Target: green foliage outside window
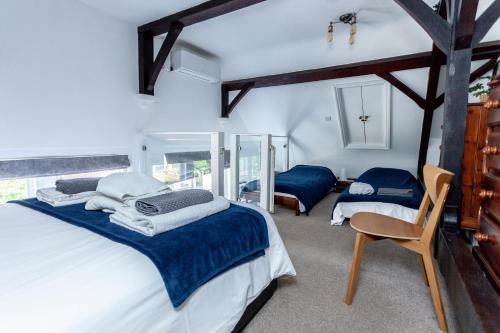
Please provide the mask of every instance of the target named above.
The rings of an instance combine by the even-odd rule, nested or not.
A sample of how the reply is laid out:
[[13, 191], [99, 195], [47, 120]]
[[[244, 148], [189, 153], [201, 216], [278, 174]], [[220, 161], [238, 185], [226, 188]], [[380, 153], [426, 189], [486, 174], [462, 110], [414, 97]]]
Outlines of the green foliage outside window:
[[[480, 82], [469, 87], [469, 93], [470, 93], [475, 97], [479, 97], [482, 95], [486, 95], [490, 93], [491, 89], [491, 88], [484, 84]], [[481, 79], [486, 79], [490, 80], [491, 78], [491, 76], [485, 76], [483, 77], [478, 78]]]
[[201, 160], [199, 161], [194, 161], [194, 170], [196, 177], [200, 177], [204, 175], [209, 174], [211, 170], [210, 165], [210, 161], [206, 160]]
[[12, 200], [22, 199], [27, 197], [28, 187], [27, 181], [22, 179], [18, 179], [14, 180], [0, 180], [0, 204]]

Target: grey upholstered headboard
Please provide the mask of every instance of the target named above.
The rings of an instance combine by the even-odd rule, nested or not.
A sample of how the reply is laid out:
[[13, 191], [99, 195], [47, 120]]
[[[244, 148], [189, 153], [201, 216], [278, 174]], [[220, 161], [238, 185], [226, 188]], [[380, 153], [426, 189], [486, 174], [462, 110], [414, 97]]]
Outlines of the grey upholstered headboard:
[[35, 177], [51, 176], [72, 174], [126, 168], [130, 166], [130, 162], [127, 155], [100, 155], [98, 156], [77, 156], [55, 157], [48, 157], [21, 159], [0, 160], [0, 179], [30, 178]]

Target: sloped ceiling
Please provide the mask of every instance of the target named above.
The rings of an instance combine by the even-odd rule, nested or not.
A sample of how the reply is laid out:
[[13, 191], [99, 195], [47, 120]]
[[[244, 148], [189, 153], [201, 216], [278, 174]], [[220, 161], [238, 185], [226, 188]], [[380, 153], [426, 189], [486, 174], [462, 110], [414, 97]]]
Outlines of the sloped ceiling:
[[[392, 0], [268, 0], [253, 6], [185, 28], [179, 40], [193, 45], [218, 57], [222, 60], [223, 79], [239, 78], [245, 76], [266, 74], [340, 64], [430, 50], [432, 41], [416, 22]], [[91, 6], [137, 26], [204, 2], [199, 0], [79, 0]], [[347, 42], [350, 27], [343, 25], [335, 25], [335, 41], [333, 47], [326, 44], [326, 29], [330, 19], [337, 19], [340, 14], [359, 10], [357, 43], [351, 47]], [[500, 39], [499, 22], [484, 40]], [[480, 0], [478, 13], [482, 12], [494, 0]], [[424, 0], [431, 7], [439, 0]]]

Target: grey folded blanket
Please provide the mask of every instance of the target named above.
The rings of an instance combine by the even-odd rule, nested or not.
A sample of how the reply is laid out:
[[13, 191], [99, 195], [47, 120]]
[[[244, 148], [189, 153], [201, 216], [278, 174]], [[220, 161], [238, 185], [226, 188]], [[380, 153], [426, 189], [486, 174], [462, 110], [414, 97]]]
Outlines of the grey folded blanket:
[[409, 197], [413, 197], [413, 190], [411, 189], [390, 188], [389, 188], [379, 188], [377, 194], [380, 195], [392, 196]]
[[207, 190], [195, 189], [191, 189], [185, 190], [171, 192], [151, 197], [140, 199], [136, 201], [135, 206], [136, 210], [144, 215], [151, 216], [169, 213], [177, 210], [191, 206], [210, 202], [214, 199], [213, 194]]
[[76, 178], [74, 179], [61, 179], [56, 181], [56, 190], [65, 194], [75, 194], [83, 192], [92, 191], [96, 191], [98, 183], [101, 178]]

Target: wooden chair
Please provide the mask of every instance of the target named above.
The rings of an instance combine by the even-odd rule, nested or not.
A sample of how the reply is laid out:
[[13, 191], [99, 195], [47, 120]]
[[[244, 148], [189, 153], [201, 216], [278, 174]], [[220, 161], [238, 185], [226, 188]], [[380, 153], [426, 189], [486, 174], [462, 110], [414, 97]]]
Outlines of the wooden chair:
[[[352, 304], [356, 286], [363, 248], [368, 242], [385, 239], [390, 239], [402, 246], [414, 252], [418, 253], [421, 257], [424, 274], [424, 282], [429, 286], [440, 329], [446, 332], [448, 330], [431, 249], [432, 240], [441, 215], [450, 186], [454, 174], [434, 166], [425, 165], [423, 171], [426, 190], [416, 218], [415, 224], [387, 216], [373, 213], [355, 213], [350, 220], [351, 227], [357, 231], [348, 288], [346, 293], [345, 304]], [[425, 227], [424, 221], [428, 211], [431, 199], [434, 205]]]

